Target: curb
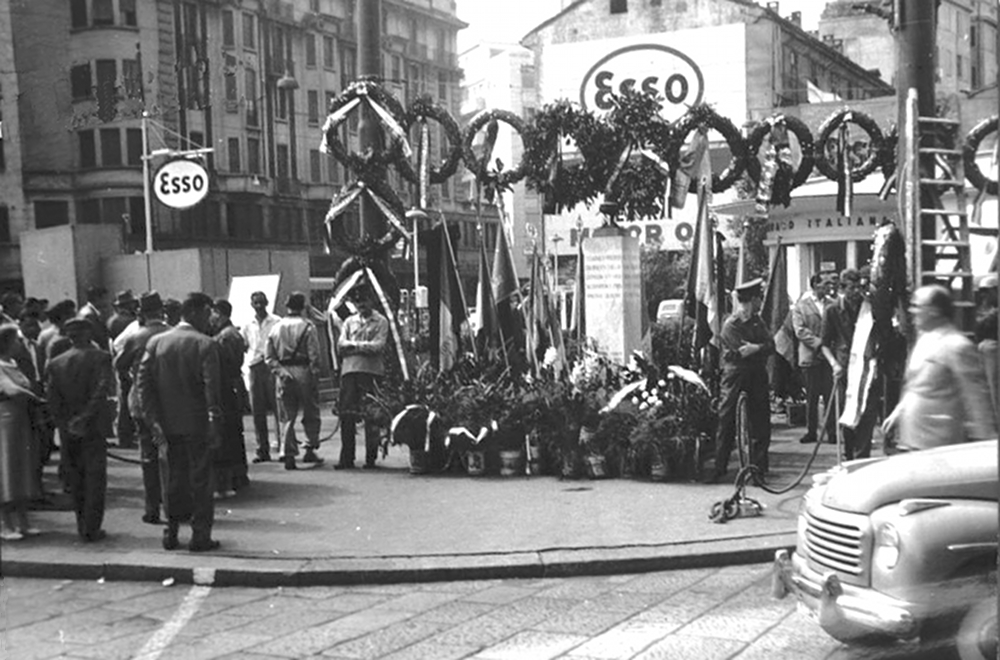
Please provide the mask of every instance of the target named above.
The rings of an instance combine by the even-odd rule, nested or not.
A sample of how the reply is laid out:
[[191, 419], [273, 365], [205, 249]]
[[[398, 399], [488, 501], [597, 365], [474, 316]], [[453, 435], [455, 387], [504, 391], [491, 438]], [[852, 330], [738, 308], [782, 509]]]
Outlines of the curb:
[[277, 562], [221, 557], [198, 557], [199, 567], [179, 556], [180, 566], [145, 563], [157, 555], [142, 555], [135, 564], [119, 561], [97, 562], [46, 562], [18, 560], [0, 562], [0, 573], [3, 577], [84, 580], [159, 582], [171, 579], [180, 584], [205, 584], [205, 574], [214, 576], [209, 580], [214, 586], [261, 588], [354, 585], [497, 579], [536, 579], [724, 567], [770, 562], [778, 550], [795, 548], [795, 533], [777, 533], [754, 540], [742, 539], [700, 542], [662, 546], [542, 550], [531, 552], [466, 555], [284, 560], [281, 567], [273, 566]]

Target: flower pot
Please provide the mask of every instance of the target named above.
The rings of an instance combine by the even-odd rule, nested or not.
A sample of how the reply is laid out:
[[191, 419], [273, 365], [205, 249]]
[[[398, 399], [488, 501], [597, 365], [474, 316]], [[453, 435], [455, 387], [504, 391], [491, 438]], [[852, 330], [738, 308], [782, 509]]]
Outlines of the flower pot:
[[602, 479], [608, 477], [605, 456], [597, 454], [590, 454], [584, 457], [587, 476], [591, 479]]
[[523, 454], [522, 450], [502, 450], [499, 452], [500, 464], [500, 475], [509, 477], [518, 474]]
[[650, 478], [656, 481], [665, 481], [669, 474], [669, 465], [662, 455], [658, 452], [654, 452], [651, 458], [650, 469]]
[[564, 451], [561, 455], [561, 459], [560, 474], [563, 479], [579, 479], [581, 475], [580, 457], [576, 451]]
[[542, 474], [542, 467], [541, 450], [539, 446], [535, 445], [530, 445], [528, 451], [528, 470], [531, 475], [538, 475]]
[[464, 459], [465, 461], [466, 472], [471, 476], [480, 476], [484, 474], [486, 470], [486, 455], [484, 450], [470, 450], [465, 453]]
[[409, 469], [410, 474], [424, 474], [428, 472], [427, 459], [427, 453], [421, 448], [410, 448], [409, 455], [410, 460]]

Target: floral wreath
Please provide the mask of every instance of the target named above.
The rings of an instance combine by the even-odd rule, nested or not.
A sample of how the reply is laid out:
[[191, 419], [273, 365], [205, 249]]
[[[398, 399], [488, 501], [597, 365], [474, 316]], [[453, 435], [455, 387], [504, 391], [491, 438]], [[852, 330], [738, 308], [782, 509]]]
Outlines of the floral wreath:
[[[389, 164], [399, 161], [410, 152], [405, 133], [399, 120], [406, 115], [402, 105], [390, 94], [385, 91], [374, 79], [363, 79], [352, 82], [342, 94], [331, 101], [328, 116], [322, 130], [326, 149], [336, 160], [358, 175], [364, 170], [384, 167]], [[362, 102], [367, 102], [382, 121], [390, 136], [389, 144], [385, 150], [375, 150], [361, 155], [349, 152], [337, 134], [340, 126], [351, 112], [359, 107]]]
[[432, 119], [440, 124], [448, 141], [449, 147], [447, 157], [437, 166], [430, 164], [428, 154], [429, 144], [427, 140], [422, 138], [419, 144], [421, 152], [417, 159], [418, 166], [415, 170], [408, 158], [399, 158], [395, 164], [401, 175], [411, 183], [419, 185], [422, 169], [429, 166], [429, 184], [441, 184], [455, 174], [463, 155], [461, 129], [446, 108], [433, 102], [430, 96], [424, 95], [415, 100], [407, 110], [403, 118], [402, 126], [404, 133], [408, 135], [413, 126], [419, 122], [422, 130], [426, 125], [426, 119]]
[[[608, 200], [618, 203], [626, 217], [648, 217], [659, 216], [662, 212], [663, 195], [668, 178], [672, 130], [670, 124], [661, 118], [662, 102], [657, 96], [628, 89], [624, 93], [612, 97], [613, 106], [605, 119], [612, 135], [611, 141], [617, 148], [611, 153], [621, 153], [604, 186], [604, 191]], [[639, 154], [645, 157], [635, 162], [631, 159], [632, 154]]]
[[[564, 99], [544, 107], [536, 114], [525, 135], [526, 146], [523, 158], [526, 168], [526, 182], [529, 187], [545, 196], [558, 209], [570, 209], [580, 203], [589, 203], [596, 197], [599, 186], [597, 182], [602, 181], [609, 175], [614, 163], [612, 155], [619, 146], [613, 133], [590, 113]], [[559, 143], [563, 137], [572, 137], [582, 157], [581, 161], [563, 164]]]
[[[502, 121], [510, 126], [521, 138], [524, 144], [526, 128], [521, 118], [508, 110], [483, 110], [474, 116], [466, 128], [463, 140], [463, 156], [466, 165], [475, 175], [480, 184], [487, 188], [506, 188], [524, 178], [528, 167], [523, 159], [513, 170], [489, 170], [489, 160], [492, 155], [496, 137], [496, 122]], [[486, 143], [483, 158], [479, 160], [473, 149], [473, 142], [477, 133], [487, 125]]]
[[805, 183], [814, 168], [814, 142], [812, 133], [806, 124], [796, 117], [780, 114], [769, 118], [761, 123], [754, 129], [746, 141], [748, 156], [746, 162], [746, 171], [755, 182], [760, 182], [762, 170], [761, 164], [757, 156], [765, 138], [769, 135], [775, 123], [783, 121], [788, 130], [798, 139], [802, 158], [792, 177], [790, 189], [798, 187]]
[[[328, 240], [333, 244], [342, 248], [354, 257], [375, 258], [382, 256], [391, 250], [402, 236], [408, 235], [404, 224], [405, 212], [403, 204], [392, 188], [384, 184], [377, 183], [373, 180], [360, 180], [343, 188], [333, 200], [325, 218]], [[364, 236], [360, 238], [349, 237], [343, 222], [344, 212], [357, 201], [363, 194], [368, 195], [389, 221], [386, 233], [379, 237]]]
[[[674, 126], [674, 137], [670, 149], [669, 160], [675, 172], [678, 168], [682, 146], [688, 135], [702, 126], [713, 129], [722, 135], [729, 146], [731, 154], [730, 162], [721, 174], [712, 173], [712, 191], [716, 193], [727, 190], [735, 183], [747, 168], [747, 151], [746, 144], [736, 126], [727, 118], [720, 115], [709, 105], [699, 104], [691, 108]], [[693, 193], [697, 193], [698, 181], [691, 180], [689, 190]]]
[[857, 182], [863, 180], [877, 169], [880, 163], [883, 149], [884, 138], [882, 133], [874, 119], [863, 113], [846, 108], [831, 116], [821, 125], [815, 147], [815, 161], [817, 169], [825, 176], [832, 181], [838, 181], [843, 178], [835, 163], [831, 163], [827, 156], [827, 144], [836, 129], [844, 123], [853, 123], [861, 128], [869, 137], [869, 154], [865, 161], [857, 167], [851, 169], [851, 180]]
[[998, 131], [998, 116], [995, 115], [982, 121], [971, 130], [966, 139], [963, 149], [963, 158], [965, 174], [969, 182], [979, 190], [991, 195], [998, 195], [998, 180], [987, 177], [981, 170], [976, 161], [976, 155], [980, 144], [985, 136]]

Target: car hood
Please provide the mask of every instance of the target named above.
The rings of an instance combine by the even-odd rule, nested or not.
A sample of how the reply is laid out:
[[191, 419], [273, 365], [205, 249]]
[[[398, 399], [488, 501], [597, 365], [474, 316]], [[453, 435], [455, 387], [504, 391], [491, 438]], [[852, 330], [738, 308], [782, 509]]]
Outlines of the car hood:
[[998, 480], [998, 444], [996, 440], [953, 445], [927, 450], [895, 455], [881, 459], [848, 463], [826, 483], [821, 502], [827, 507], [849, 512], [868, 514], [881, 507], [909, 498], [928, 498], [997, 500], [1000, 487]]

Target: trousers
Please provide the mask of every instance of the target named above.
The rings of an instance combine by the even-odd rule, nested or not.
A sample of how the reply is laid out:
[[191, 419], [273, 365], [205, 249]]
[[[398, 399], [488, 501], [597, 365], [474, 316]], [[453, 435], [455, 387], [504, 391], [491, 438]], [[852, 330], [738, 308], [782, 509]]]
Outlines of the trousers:
[[61, 461], [65, 459], [67, 484], [74, 504], [78, 532], [81, 537], [87, 538], [100, 531], [103, 523], [107, 485], [107, 449], [104, 437], [96, 433], [86, 437], [74, 436], [61, 431]]
[[[341, 431], [341, 451], [339, 461], [341, 465], [353, 465], [356, 458], [356, 430], [357, 422], [365, 418], [362, 412], [367, 395], [374, 392], [377, 377], [373, 374], [362, 372], [342, 374], [339, 404]], [[367, 465], [375, 465], [378, 456], [379, 437], [377, 424], [365, 419], [365, 459]]]
[[270, 442], [268, 428], [268, 414], [275, 409], [275, 395], [274, 378], [268, 366], [262, 361], [249, 366], [250, 399], [257, 446], [257, 453], [261, 456], [266, 456], [270, 454]]
[[769, 390], [769, 385], [766, 369], [762, 366], [748, 369], [729, 369], [723, 371], [720, 386], [720, 403], [716, 441], [715, 474], [720, 475], [725, 474], [735, 441], [737, 426], [737, 404], [741, 393], [746, 392], [750, 443], [750, 462], [766, 473], [769, 469], [768, 454], [771, 436]]
[[282, 452], [285, 457], [298, 455], [298, 443], [294, 427], [297, 418], [301, 412], [303, 430], [306, 437], [306, 448], [319, 449], [320, 417], [318, 388], [315, 379], [307, 367], [291, 366], [286, 368], [295, 377], [288, 379], [278, 379], [276, 385], [281, 423]]
[[212, 473], [212, 451], [207, 438], [201, 435], [168, 435], [165, 442], [159, 449], [160, 480], [164, 491], [163, 507], [169, 524], [176, 525], [186, 520], [190, 520], [192, 531], [192, 542], [208, 541], [211, 537], [211, 531], [214, 521], [214, 507]]
[[145, 422], [137, 419], [136, 426], [142, 464], [141, 468], [144, 488], [145, 514], [150, 517], [159, 517], [162, 503], [162, 493], [158, 452], [157, 447], [153, 444], [151, 431]]

